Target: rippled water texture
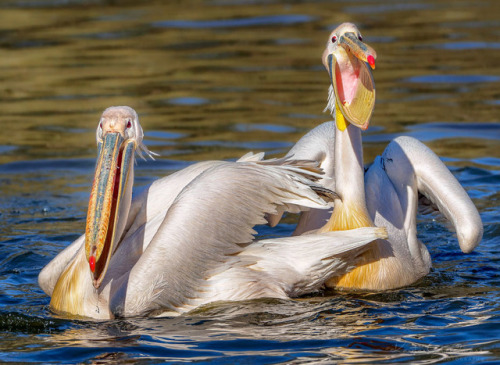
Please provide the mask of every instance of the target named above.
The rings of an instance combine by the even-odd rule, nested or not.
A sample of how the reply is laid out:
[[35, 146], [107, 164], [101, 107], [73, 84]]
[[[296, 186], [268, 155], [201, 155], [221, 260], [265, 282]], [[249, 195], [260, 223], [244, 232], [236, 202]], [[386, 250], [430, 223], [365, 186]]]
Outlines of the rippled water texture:
[[[500, 238], [500, 158], [499, 89], [500, 9], [497, 1], [290, 1], [170, 1], [168, 6], [159, 1], [7, 0], [0, 2], [0, 126], [0, 361], [67, 363], [106, 363], [180, 361], [231, 363], [329, 362], [418, 363], [448, 362], [458, 364], [500, 362]], [[435, 264], [432, 273], [411, 287], [380, 293], [345, 294], [332, 292], [320, 296], [285, 301], [267, 300], [212, 305], [178, 318], [120, 320], [96, 323], [58, 318], [48, 310], [49, 299], [36, 285], [37, 272], [57, 253], [83, 232], [96, 151], [94, 133], [100, 113], [108, 106], [128, 104], [138, 110], [146, 135], [146, 144], [162, 156], [155, 162], [137, 161], [136, 185], [141, 186], [194, 162], [209, 159], [234, 159], [251, 150], [266, 151], [269, 156], [281, 156], [307, 131], [330, 117], [323, 112], [329, 80], [319, 60], [329, 31], [344, 20], [356, 23], [378, 54], [376, 71], [377, 103], [370, 129], [364, 134], [365, 158], [368, 164], [395, 135], [416, 136], [440, 155], [476, 203], [485, 225], [484, 240], [472, 254], [463, 254], [441, 218], [422, 215], [419, 225], [419, 238], [427, 243]], [[279, 234], [290, 234], [295, 220], [291, 217], [278, 227]], [[272, 233], [261, 227], [260, 234]]]

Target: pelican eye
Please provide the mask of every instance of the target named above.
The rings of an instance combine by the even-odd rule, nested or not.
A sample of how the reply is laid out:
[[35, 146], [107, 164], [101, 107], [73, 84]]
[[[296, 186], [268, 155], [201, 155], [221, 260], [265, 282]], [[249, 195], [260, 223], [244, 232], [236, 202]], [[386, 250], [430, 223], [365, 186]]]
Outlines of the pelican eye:
[[129, 129], [133, 126], [132, 125], [131, 121], [128, 121], [127, 124], [126, 128]]
[[99, 128], [102, 129], [102, 122], [99, 123]]
[[360, 35], [358, 35], [359, 42], [360, 41], [364, 40], [362, 39], [364, 38]]
[[333, 44], [334, 43], [337, 41], [337, 36], [334, 35], [331, 40]]

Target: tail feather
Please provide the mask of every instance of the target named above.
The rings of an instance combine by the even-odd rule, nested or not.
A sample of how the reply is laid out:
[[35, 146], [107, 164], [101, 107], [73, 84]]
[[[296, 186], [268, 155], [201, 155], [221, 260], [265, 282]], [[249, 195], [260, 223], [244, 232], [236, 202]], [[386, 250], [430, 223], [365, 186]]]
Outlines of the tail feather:
[[251, 257], [257, 262], [248, 269], [261, 271], [278, 282], [289, 296], [298, 296], [319, 290], [329, 278], [344, 274], [354, 267], [359, 254], [365, 250], [367, 245], [374, 240], [388, 238], [385, 227], [365, 227], [352, 230], [330, 232], [259, 241], [245, 248], [243, 252], [238, 255], [242, 257]]

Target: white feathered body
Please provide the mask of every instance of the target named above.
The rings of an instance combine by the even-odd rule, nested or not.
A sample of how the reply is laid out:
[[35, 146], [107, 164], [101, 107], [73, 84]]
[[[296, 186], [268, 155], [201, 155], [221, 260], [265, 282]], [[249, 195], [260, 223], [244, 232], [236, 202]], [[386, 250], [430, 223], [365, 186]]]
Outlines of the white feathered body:
[[[57, 302], [59, 311], [94, 318], [111, 318], [118, 316], [179, 314], [210, 302], [222, 300], [242, 300], [266, 297], [283, 298], [297, 296], [319, 290], [331, 275], [347, 272], [351, 267], [349, 257], [363, 251], [365, 245], [376, 238], [385, 236], [385, 230], [369, 228], [346, 232], [336, 232], [320, 235], [254, 241], [254, 225], [266, 223], [265, 214], [275, 214], [278, 210], [296, 212], [307, 208], [324, 209], [329, 206], [311, 190], [311, 172], [292, 165], [255, 162], [249, 157], [249, 161], [231, 162], [216, 161], [199, 163], [157, 181], [132, 201], [123, 238], [111, 259], [106, 276], [99, 290], [93, 287], [83, 247], [83, 235], [46, 266], [39, 276], [40, 287]], [[54, 299], [54, 289], [62, 286], [66, 292], [63, 298]]]

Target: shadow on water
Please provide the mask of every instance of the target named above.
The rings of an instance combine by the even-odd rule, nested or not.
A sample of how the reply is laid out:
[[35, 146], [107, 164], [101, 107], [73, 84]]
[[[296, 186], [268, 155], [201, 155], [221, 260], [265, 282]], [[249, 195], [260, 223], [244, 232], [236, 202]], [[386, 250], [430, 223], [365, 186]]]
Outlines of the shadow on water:
[[[499, 67], [498, 14], [496, 1], [367, 1], [345, 2], [225, 1], [153, 2], [81, 0], [11, 1], [2, 1], [0, 87], [0, 218], [0, 361], [58, 363], [106, 363], [178, 361], [275, 363], [288, 362], [438, 363], [495, 362], [500, 358], [499, 301], [500, 238], [499, 203], [500, 168], [498, 106]], [[137, 161], [136, 192], [156, 179], [198, 161], [210, 159], [235, 159], [249, 151], [265, 151], [269, 155], [282, 155], [307, 131], [330, 117], [323, 112], [329, 81], [319, 59], [329, 30], [343, 21], [352, 21], [360, 27], [366, 41], [377, 50], [377, 104], [369, 131], [364, 134], [366, 163], [372, 161], [394, 137], [403, 134], [418, 138], [439, 154], [476, 203], [485, 225], [484, 240], [469, 256], [460, 252], [456, 239], [440, 216], [421, 215], [418, 226], [419, 238], [428, 245], [435, 266], [430, 274], [410, 287], [381, 293], [357, 293], [329, 292], [295, 300], [259, 300], [246, 302], [210, 304], [184, 316], [172, 318], [138, 318], [100, 322], [56, 317], [48, 309], [49, 299], [37, 285], [39, 269], [83, 232], [95, 158], [95, 129], [100, 112], [110, 105], [130, 105], [137, 110], [146, 133], [146, 144], [162, 156], [156, 161]], [[289, 217], [273, 231], [259, 227], [259, 235], [290, 234], [297, 218]]]

